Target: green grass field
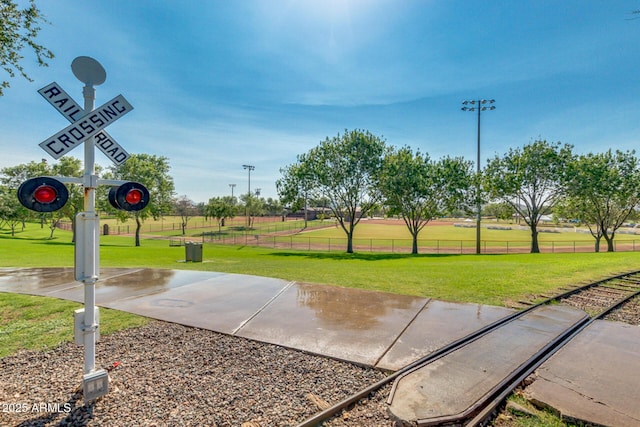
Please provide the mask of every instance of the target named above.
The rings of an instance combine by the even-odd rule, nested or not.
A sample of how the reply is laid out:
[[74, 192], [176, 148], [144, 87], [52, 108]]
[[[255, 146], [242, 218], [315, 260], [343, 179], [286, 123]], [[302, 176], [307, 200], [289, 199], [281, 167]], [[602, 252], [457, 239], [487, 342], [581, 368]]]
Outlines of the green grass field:
[[[282, 250], [259, 247], [204, 244], [203, 263], [184, 263], [184, 247], [170, 247], [166, 239], [143, 239], [141, 247], [134, 247], [132, 236], [102, 236], [101, 241], [101, 267], [139, 267], [204, 270], [257, 275], [284, 279], [431, 297], [451, 301], [502, 305], [508, 302], [552, 291], [564, 285], [595, 279], [618, 272], [640, 269], [640, 252], [485, 255], [418, 255], [364, 252], [349, 254], [340, 252]], [[0, 234], [0, 267], [71, 267], [73, 263], [73, 246], [68, 232], [57, 231], [53, 240], [47, 239], [47, 231], [29, 223], [28, 228], [12, 239], [7, 233]], [[382, 233], [388, 232], [382, 225]]]
[[[213, 243], [256, 244], [267, 247], [340, 252], [346, 248], [346, 238], [344, 232], [331, 220], [323, 221], [309, 221], [307, 229], [302, 230], [304, 220], [282, 222], [274, 218], [257, 218], [252, 228], [246, 230], [244, 217], [237, 217], [227, 221], [227, 226], [219, 230], [215, 221], [197, 217], [191, 219], [184, 237], [179, 224], [179, 218], [169, 217], [161, 221], [146, 221], [140, 233], [147, 236], [176, 237]], [[374, 221], [364, 220], [355, 229], [354, 248], [360, 252], [377, 252], [410, 253], [412, 242], [410, 235], [402, 220], [389, 221], [383, 226]], [[476, 232], [474, 228], [464, 226], [474, 225], [460, 220], [456, 226], [442, 226], [442, 223], [432, 222], [421, 232], [418, 243], [421, 253], [450, 254], [475, 254]], [[517, 224], [498, 223], [494, 220], [484, 220], [482, 231], [482, 252], [487, 253], [502, 254], [529, 253], [531, 237], [528, 229], [519, 229]], [[558, 228], [552, 225], [540, 226], [539, 241], [541, 252], [593, 252], [595, 241], [586, 228], [576, 228], [569, 226]], [[615, 244], [621, 250], [640, 250], [640, 234], [631, 234], [634, 230], [622, 227], [616, 235]], [[109, 224], [112, 235], [133, 233], [135, 226], [132, 222], [123, 224], [111, 219], [102, 222]], [[606, 250], [606, 243], [601, 241], [602, 250]]]

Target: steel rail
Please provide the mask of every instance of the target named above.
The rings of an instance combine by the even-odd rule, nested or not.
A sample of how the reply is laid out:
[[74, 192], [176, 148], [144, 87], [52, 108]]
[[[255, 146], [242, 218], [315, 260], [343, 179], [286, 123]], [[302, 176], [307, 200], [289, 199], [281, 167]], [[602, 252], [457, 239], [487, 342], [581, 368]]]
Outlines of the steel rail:
[[[467, 426], [479, 426], [486, 422], [509, 394], [541, 365], [552, 356], [565, 346], [581, 332], [592, 324], [597, 320], [601, 319], [611, 312], [632, 299], [640, 296], [640, 290], [618, 300], [601, 312], [589, 319], [578, 327], [572, 329], [570, 333], [564, 335], [564, 338], [551, 347], [543, 354], [533, 356], [527, 363], [527, 368], [519, 370], [516, 375], [512, 375], [513, 379], [505, 382], [501, 390], [495, 393], [495, 397], [491, 400], [487, 399], [485, 404], [481, 411], [473, 418], [464, 425]], [[417, 425], [426, 425], [419, 423]]]
[[[539, 307], [564, 298], [610, 281], [640, 274], [640, 270], [623, 273], [580, 286], [557, 295], [500, 319], [448, 344], [441, 348], [409, 364], [379, 381], [358, 391], [339, 402], [305, 420], [295, 427], [315, 427], [344, 409], [383, 387], [389, 383], [442, 357], [457, 350], [506, 324], [515, 320]], [[515, 386], [508, 392], [504, 391], [498, 395], [496, 399], [504, 393], [507, 394], [499, 399], [496, 408], [512, 390]], [[631, 296], [620, 302], [615, 307], [607, 309], [608, 313], [634, 296]], [[569, 342], [579, 331], [572, 334], [565, 342]], [[585, 324], [591, 324], [592, 320], [586, 320]], [[394, 385], [389, 396], [393, 396]], [[526, 376], [515, 385], [525, 380]], [[481, 413], [485, 413], [480, 408]], [[603, 316], [607, 314], [599, 314]]]

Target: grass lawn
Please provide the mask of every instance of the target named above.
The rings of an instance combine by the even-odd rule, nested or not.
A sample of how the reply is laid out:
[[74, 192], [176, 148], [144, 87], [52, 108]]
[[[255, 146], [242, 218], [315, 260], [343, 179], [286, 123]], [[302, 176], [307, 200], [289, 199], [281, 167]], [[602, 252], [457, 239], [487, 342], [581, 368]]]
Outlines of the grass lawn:
[[[84, 306], [81, 304], [60, 299], [0, 292], [0, 358], [13, 353], [21, 349], [43, 349], [55, 347], [61, 343], [73, 340], [73, 311]], [[101, 319], [100, 326], [101, 334], [107, 334], [126, 328], [140, 326], [146, 323], [148, 319], [119, 311], [101, 308], [100, 313]]]
[[[237, 246], [205, 244], [203, 252], [203, 263], [184, 263], [184, 247], [170, 247], [167, 240], [143, 239], [141, 247], [134, 247], [131, 236], [103, 236], [101, 240], [101, 267], [140, 267], [203, 270], [256, 275], [306, 282], [335, 285], [430, 297], [452, 301], [501, 305], [510, 300], [515, 300], [555, 290], [560, 286], [598, 278], [619, 272], [640, 269], [640, 252], [485, 255], [419, 255], [380, 253], [359, 253], [299, 251]], [[57, 231], [53, 240], [46, 239], [46, 232], [31, 224], [13, 239], [6, 234], [0, 234], [0, 267], [73, 267], [73, 246], [68, 232]]]

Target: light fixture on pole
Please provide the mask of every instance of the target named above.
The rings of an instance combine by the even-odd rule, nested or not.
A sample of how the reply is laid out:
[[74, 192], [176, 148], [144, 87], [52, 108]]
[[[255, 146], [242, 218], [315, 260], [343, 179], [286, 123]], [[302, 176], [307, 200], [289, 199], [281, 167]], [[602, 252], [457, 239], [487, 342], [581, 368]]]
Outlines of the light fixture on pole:
[[[481, 118], [481, 111], [493, 110], [497, 107], [494, 106], [495, 100], [493, 99], [487, 100], [484, 99], [480, 100], [462, 101], [462, 111], [469, 111], [473, 112], [477, 111], [477, 162], [476, 160], [477, 178], [479, 178], [481, 169], [480, 166], [480, 140]], [[477, 210], [476, 229], [476, 254], [481, 254], [481, 245], [480, 241], [481, 237], [481, 208], [480, 183], [478, 179], [477, 184], [476, 205]]]
[[247, 199], [245, 208], [246, 224], [247, 228], [248, 228], [250, 224], [249, 217], [249, 203], [251, 196], [250, 178], [252, 169], [253, 170], [255, 170], [255, 166], [251, 165], [245, 165], [247, 164], [243, 165], [243, 169], [248, 170], [248, 188]]

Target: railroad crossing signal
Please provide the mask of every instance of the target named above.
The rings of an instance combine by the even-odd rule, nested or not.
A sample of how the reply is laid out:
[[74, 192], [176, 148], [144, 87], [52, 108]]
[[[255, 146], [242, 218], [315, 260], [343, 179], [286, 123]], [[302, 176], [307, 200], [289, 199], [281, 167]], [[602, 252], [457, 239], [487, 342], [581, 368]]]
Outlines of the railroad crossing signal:
[[123, 96], [119, 95], [94, 110], [95, 88], [106, 80], [106, 72], [100, 63], [92, 58], [83, 56], [75, 59], [70, 66], [74, 75], [83, 83], [84, 109], [80, 107], [58, 84], [54, 82], [37, 91], [72, 124], [38, 144], [55, 159], [62, 157], [75, 147], [84, 143], [84, 178], [60, 177], [38, 177], [25, 181], [18, 190], [19, 201], [27, 208], [42, 212], [51, 212], [63, 207], [68, 198], [68, 191], [62, 182], [82, 184], [84, 188], [84, 211], [76, 214], [75, 279], [84, 283], [84, 310], [75, 312], [75, 341], [84, 344], [84, 371], [82, 387], [85, 401], [91, 401], [108, 393], [108, 374], [106, 370], [95, 368], [95, 345], [99, 330], [99, 318], [95, 301], [95, 283], [98, 279], [99, 269], [99, 217], [95, 209], [95, 194], [97, 185], [113, 185], [109, 198], [110, 202], [117, 208], [132, 211], [143, 209], [149, 202], [149, 192], [143, 185], [133, 182], [113, 180], [99, 180], [95, 173], [95, 145], [113, 162], [118, 166], [128, 159], [129, 154], [104, 131], [106, 127], [133, 109]]
[[101, 130], [133, 109], [133, 108], [121, 94], [96, 109], [91, 111], [87, 114], [52, 136], [43, 141], [39, 145], [56, 160], [63, 156], [72, 149], [81, 144], [87, 139], [91, 137], [95, 137]]
[[66, 187], [62, 182], [50, 177], [36, 177], [23, 182], [18, 189], [18, 198], [21, 204], [28, 209], [40, 212], [52, 212], [58, 210], [64, 206], [68, 199], [68, 191]]
[[112, 187], [109, 192], [108, 198], [110, 203], [114, 208], [127, 211], [138, 211], [144, 209], [149, 202], [150, 198], [149, 192], [146, 187], [139, 183], [135, 182], [128, 182], [116, 187]]

